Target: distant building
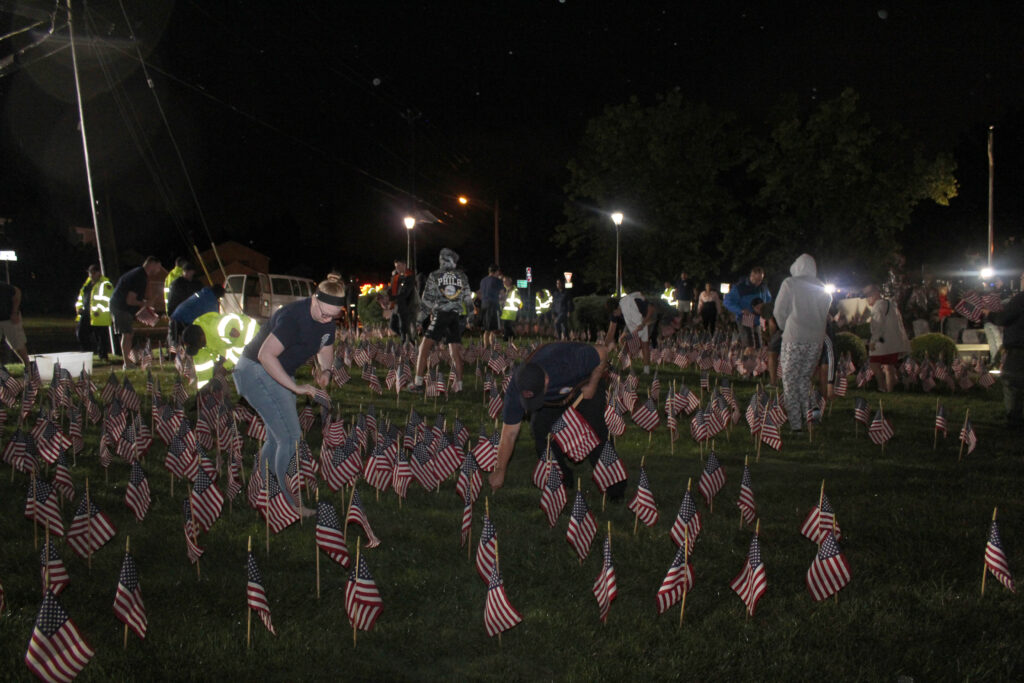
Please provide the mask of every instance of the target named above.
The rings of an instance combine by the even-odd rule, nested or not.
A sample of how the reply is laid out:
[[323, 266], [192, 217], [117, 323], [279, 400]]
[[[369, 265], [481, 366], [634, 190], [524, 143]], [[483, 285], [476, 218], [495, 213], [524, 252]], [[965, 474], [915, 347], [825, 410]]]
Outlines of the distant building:
[[[241, 274], [269, 273], [270, 257], [235, 241], [228, 241], [216, 246], [217, 251], [224, 266], [224, 270], [228, 275]], [[215, 283], [223, 283], [224, 277], [214, 251], [210, 249], [201, 253], [200, 258], [206, 267]]]

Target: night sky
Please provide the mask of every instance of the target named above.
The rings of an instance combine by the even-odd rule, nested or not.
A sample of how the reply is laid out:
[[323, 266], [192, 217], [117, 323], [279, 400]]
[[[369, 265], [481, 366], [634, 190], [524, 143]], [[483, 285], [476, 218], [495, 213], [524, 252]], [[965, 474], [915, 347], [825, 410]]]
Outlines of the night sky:
[[[103, 219], [113, 221], [121, 254], [154, 252], [167, 262], [195, 240], [204, 249], [210, 240], [236, 239], [272, 256], [271, 268], [319, 277], [330, 266], [367, 279], [384, 279], [392, 257], [406, 252], [402, 217], [414, 208], [442, 220], [416, 227], [419, 269], [433, 268], [441, 245], [460, 250], [473, 277], [492, 259], [492, 204], [501, 202], [503, 266], [516, 272], [528, 264], [547, 275], [573, 266], [544, 242], [562, 218], [566, 168], [588, 119], [633, 96], [646, 103], [672, 88], [759, 126], [783, 95], [805, 103], [833, 98], [846, 86], [854, 87], [876, 121], [896, 120], [930, 145], [956, 154], [962, 195], [948, 208], [916, 211], [909, 235], [968, 230], [984, 249], [987, 191], [985, 140], [988, 124], [997, 125], [997, 240], [1021, 229], [1024, 140], [1024, 3], [620, 2], [589, 0], [448, 3], [372, 2], [301, 3], [123, 0], [138, 42], [133, 42], [119, 2], [104, 0], [76, 6], [75, 22], [96, 191]], [[56, 35], [0, 70], [1, 216], [23, 215], [30, 203], [62, 225], [91, 225], [70, 64], [67, 45], [64, 14], [58, 14]], [[52, 2], [0, 2], [0, 26], [6, 34], [50, 13]], [[204, 227], [153, 95], [135, 56], [141, 51], [205, 217]], [[37, 30], [0, 41], [0, 58], [42, 36]], [[462, 192], [475, 200], [465, 209], [455, 201]]]

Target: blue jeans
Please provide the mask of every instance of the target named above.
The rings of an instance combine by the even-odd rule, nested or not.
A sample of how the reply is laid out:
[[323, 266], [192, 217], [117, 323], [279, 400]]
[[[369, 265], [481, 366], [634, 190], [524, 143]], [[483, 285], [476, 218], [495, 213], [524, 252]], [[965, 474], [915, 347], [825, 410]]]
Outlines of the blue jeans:
[[272, 378], [258, 362], [242, 357], [235, 366], [233, 376], [238, 393], [245, 398], [266, 424], [267, 438], [261, 450], [261, 458], [268, 463], [269, 470], [275, 475], [282, 491], [289, 503], [295, 504], [287, 484], [286, 474], [289, 465], [295, 457], [298, 441], [303, 438], [295, 405], [295, 395]]

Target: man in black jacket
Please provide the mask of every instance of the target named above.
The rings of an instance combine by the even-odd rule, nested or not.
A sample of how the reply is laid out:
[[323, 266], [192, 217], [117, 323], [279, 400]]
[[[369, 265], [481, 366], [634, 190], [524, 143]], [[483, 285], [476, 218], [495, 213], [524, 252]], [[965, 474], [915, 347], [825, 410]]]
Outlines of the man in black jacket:
[[1004, 327], [1003, 342], [1004, 355], [1000, 379], [1003, 385], [1007, 424], [1010, 429], [1019, 429], [1024, 426], [1024, 274], [1021, 274], [1021, 290], [1003, 308], [1002, 312], [993, 312], [983, 309], [984, 320]]

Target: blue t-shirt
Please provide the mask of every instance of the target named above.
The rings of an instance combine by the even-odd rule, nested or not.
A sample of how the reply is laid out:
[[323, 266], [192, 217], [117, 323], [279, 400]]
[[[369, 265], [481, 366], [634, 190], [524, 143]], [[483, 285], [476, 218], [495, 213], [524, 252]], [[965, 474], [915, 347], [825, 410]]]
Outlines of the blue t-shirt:
[[200, 316], [206, 313], [219, 311], [219, 301], [213, 290], [209, 287], [205, 287], [198, 292], [180, 303], [171, 314], [170, 318], [185, 325], [190, 325]]
[[286, 305], [277, 310], [243, 350], [243, 356], [255, 362], [259, 362], [258, 356], [260, 348], [268, 336], [273, 333], [285, 348], [277, 358], [287, 374], [293, 376], [298, 368], [305, 363], [324, 346], [333, 344], [336, 328], [333, 320], [323, 323], [313, 319], [310, 310], [311, 298], [305, 298]]
[[140, 300], [145, 299], [148, 286], [148, 275], [143, 267], [139, 266], [123, 274], [118, 280], [111, 296], [110, 305], [111, 310], [120, 310], [129, 312], [133, 314], [139, 311], [140, 306], [128, 306], [126, 302], [128, 292], [132, 291], [136, 293], [136, 297]]
[[480, 298], [482, 303], [496, 306], [499, 302], [501, 292], [503, 288], [503, 284], [501, 280], [494, 276], [488, 275], [481, 280], [479, 291]]
[[[546, 344], [537, 349], [529, 360], [539, 365], [548, 377], [548, 387], [544, 397], [545, 402], [555, 402], [565, 398], [574, 388], [589, 377], [600, 362], [600, 356], [596, 348], [590, 344], [579, 342], [558, 342]], [[525, 415], [519, 396], [520, 391], [514, 375], [506, 390], [502, 415], [502, 423], [511, 425], [520, 423]]]

